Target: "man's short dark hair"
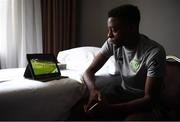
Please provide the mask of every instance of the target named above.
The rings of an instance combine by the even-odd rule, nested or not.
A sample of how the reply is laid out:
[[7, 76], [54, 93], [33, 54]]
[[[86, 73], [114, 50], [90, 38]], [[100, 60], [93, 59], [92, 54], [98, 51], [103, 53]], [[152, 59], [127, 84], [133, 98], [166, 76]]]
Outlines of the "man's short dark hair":
[[116, 17], [118, 18], [123, 22], [127, 24], [134, 24], [139, 25], [140, 19], [140, 14], [139, 10], [136, 6], [128, 4], [126, 5], [119, 6], [115, 8], [114, 8], [108, 12], [108, 17]]

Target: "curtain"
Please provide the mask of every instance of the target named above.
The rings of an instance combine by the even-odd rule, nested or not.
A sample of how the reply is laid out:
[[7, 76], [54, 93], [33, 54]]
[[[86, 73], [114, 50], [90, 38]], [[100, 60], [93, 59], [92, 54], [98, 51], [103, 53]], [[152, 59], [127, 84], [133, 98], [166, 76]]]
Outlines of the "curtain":
[[26, 58], [26, 54], [29, 53], [42, 53], [42, 28], [41, 11], [41, 7], [40, 0], [1, 0], [1, 2], [3, 1], [2, 7], [0, 8], [4, 10], [0, 14], [3, 14], [2, 21], [1, 20], [2, 28], [0, 31], [0, 33], [3, 33], [3, 35], [0, 35], [0, 62], [1, 68], [10, 68], [21, 67], [25, 67], [27, 63]]
[[43, 46], [43, 52], [46, 53], [52, 53], [56, 55], [57, 55], [59, 51], [75, 47], [76, 45], [76, 0], [41, 0], [42, 12], [42, 22]]

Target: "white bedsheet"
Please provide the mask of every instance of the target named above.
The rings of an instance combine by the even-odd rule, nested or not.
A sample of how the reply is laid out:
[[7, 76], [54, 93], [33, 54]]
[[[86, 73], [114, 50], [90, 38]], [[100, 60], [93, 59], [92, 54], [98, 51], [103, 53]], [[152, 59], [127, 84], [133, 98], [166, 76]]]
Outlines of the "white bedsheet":
[[0, 119], [3, 120], [3, 119], [8, 120], [66, 120], [69, 114], [72, 107], [81, 97], [83, 93], [83, 85], [79, 82], [75, 80], [71, 79], [67, 79], [55, 80], [47, 82], [42, 82], [33, 80], [25, 79], [23, 76], [25, 69], [23, 68], [18, 68], [16, 69], [8, 69], [0, 70]]
[[61, 75], [64, 76], [68, 76], [70, 78], [74, 79], [80, 83], [82, 83], [82, 73], [76, 70], [61, 70]]

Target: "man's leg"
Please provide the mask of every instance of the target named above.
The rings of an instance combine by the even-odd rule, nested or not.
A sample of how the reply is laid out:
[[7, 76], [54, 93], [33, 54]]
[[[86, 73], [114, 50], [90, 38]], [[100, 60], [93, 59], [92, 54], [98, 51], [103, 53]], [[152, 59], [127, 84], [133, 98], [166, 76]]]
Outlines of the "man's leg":
[[[96, 77], [96, 85], [100, 90], [103, 96], [108, 102], [109, 103], [119, 103], [128, 101], [135, 98], [134, 96], [133, 96], [129, 93], [124, 91], [121, 86], [121, 80], [119, 76], [99, 76], [100, 77]], [[121, 113], [118, 111], [111, 110], [107, 111], [101, 111], [95, 112], [92, 114], [88, 114], [84, 112], [83, 105], [88, 102], [88, 95], [89, 93], [87, 88], [86, 91], [84, 95], [83, 99], [80, 100], [78, 104], [75, 105], [72, 111], [71, 119], [69, 120], [123, 120], [123, 119], [126, 114], [127, 113]]]

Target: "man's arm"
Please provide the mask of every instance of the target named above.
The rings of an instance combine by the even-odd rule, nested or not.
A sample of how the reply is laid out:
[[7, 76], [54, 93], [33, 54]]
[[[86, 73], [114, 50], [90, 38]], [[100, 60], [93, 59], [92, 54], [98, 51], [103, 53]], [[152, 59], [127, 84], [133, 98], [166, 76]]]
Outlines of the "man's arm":
[[136, 111], [141, 110], [148, 107], [149, 106], [151, 106], [151, 103], [156, 97], [159, 93], [160, 87], [162, 82], [162, 78], [151, 77], [147, 76], [145, 86], [145, 93], [144, 97], [130, 101], [126, 103], [123, 103], [111, 105], [114, 109], [117, 109], [121, 111], [131, 112], [135, 112]]
[[94, 89], [96, 89], [95, 82], [95, 77], [94, 77], [96, 72], [104, 65], [107, 60], [107, 59], [103, 54], [99, 53], [98, 52], [97, 57], [96, 55], [93, 61], [84, 73], [83, 76], [84, 81], [87, 86], [89, 90], [90, 91]]
[[87, 107], [87, 111], [88, 109], [94, 100], [94, 102], [96, 102], [101, 100], [101, 95], [95, 84], [95, 74], [105, 63], [108, 59], [107, 57], [100, 53], [98, 53], [97, 56], [96, 56], [91, 64], [87, 69], [83, 75], [83, 78], [85, 83], [89, 90], [90, 94], [89, 100], [86, 109]]

